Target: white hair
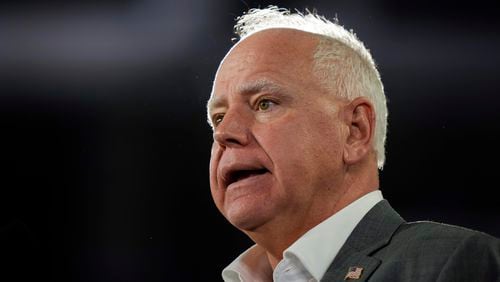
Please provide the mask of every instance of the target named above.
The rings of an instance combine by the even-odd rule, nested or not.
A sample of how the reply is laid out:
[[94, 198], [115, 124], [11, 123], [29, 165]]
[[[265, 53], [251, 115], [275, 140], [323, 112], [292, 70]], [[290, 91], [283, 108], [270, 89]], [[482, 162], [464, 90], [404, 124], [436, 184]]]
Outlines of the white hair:
[[278, 28], [286, 28], [299, 30], [319, 35], [319, 42], [314, 55], [314, 72], [327, 90], [350, 100], [362, 96], [367, 97], [374, 105], [376, 116], [376, 126], [374, 136], [374, 149], [376, 153], [378, 169], [382, 169], [385, 161], [385, 144], [387, 125], [387, 113], [386, 99], [379, 73], [370, 52], [352, 31], [347, 30], [339, 24], [337, 18], [332, 22], [323, 17], [308, 11], [304, 14], [299, 12], [292, 13], [288, 10], [274, 6], [262, 9], [251, 9], [245, 14], [237, 18], [237, 22], [234, 28], [241, 41], [250, 35], [263, 30]]

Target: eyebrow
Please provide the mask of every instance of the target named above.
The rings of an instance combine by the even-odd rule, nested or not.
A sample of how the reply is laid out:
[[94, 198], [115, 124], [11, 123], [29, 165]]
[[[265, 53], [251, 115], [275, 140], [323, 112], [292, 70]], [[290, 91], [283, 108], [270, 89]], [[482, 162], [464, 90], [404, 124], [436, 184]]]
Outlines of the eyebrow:
[[[282, 92], [283, 87], [272, 81], [268, 79], [263, 78], [259, 79], [245, 83], [237, 87], [237, 91], [236, 92], [243, 96], [247, 96], [255, 94], [260, 92], [264, 92], [277, 93]], [[207, 106], [209, 113], [212, 109], [224, 106], [226, 102], [226, 98], [215, 97], [212, 93], [212, 98], [208, 101]]]

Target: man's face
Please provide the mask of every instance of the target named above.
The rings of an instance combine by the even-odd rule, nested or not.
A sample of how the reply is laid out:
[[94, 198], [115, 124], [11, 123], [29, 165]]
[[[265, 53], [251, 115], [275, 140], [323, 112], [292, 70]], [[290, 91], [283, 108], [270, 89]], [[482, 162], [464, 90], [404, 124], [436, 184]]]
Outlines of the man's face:
[[313, 74], [313, 55], [318, 39], [301, 31], [275, 29], [257, 33], [245, 39], [232, 49], [219, 68], [214, 84], [213, 95], [209, 104], [209, 114], [214, 124], [214, 139], [210, 164], [210, 178], [211, 192], [216, 206], [227, 219], [238, 228], [245, 231], [254, 231], [271, 223], [275, 226], [307, 225], [310, 218], [316, 217], [335, 204], [331, 196], [336, 194], [336, 187], [342, 182], [343, 168], [342, 155], [346, 129], [342, 120], [342, 107], [346, 102], [330, 94], [326, 94]]

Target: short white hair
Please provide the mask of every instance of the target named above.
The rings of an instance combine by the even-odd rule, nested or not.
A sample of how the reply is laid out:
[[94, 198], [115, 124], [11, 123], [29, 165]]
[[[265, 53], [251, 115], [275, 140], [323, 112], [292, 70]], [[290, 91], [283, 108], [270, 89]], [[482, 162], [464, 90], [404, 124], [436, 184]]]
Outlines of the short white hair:
[[382, 169], [385, 161], [385, 143], [387, 127], [387, 118], [388, 114], [383, 86], [375, 63], [369, 51], [353, 32], [347, 30], [339, 24], [337, 18], [332, 22], [324, 17], [308, 11], [304, 14], [300, 12], [292, 13], [288, 10], [274, 6], [262, 9], [251, 9], [245, 14], [237, 18], [237, 22], [234, 28], [241, 40], [257, 32], [269, 29], [282, 28], [295, 29], [318, 35], [320, 39], [314, 55], [314, 73], [324, 83], [324, 87], [330, 92], [334, 93], [350, 100], [362, 96], [367, 97], [374, 105], [376, 116], [376, 126], [374, 136], [374, 149], [376, 153], [378, 169]]

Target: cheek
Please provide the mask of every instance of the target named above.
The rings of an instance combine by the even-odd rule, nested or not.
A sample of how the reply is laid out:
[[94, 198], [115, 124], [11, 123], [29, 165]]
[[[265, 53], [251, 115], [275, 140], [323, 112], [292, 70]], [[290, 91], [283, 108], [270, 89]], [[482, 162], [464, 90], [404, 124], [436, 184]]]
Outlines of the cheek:
[[303, 129], [300, 125], [294, 122], [280, 124], [274, 124], [268, 127], [265, 133], [257, 134], [255, 136], [261, 136], [259, 142], [265, 152], [273, 164], [273, 170], [279, 182], [283, 184], [288, 183], [294, 179], [299, 179], [304, 178], [306, 172], [303, 167], [308, 163], [311, 156], [311, 150], [314, 146], [307, 131]]
[[261, 142], [264, 148], [271, 156], [274, 155], [286, 158], [298, 158], [292, 161], [298, 161], [302, 158], [298, 156], [311, 150], [322, 137], [320, 132], [317, 127], [308, 120], [301, 119], [294, 116], [290, 116], [278, 123], [269, 124], [260, 134], [256, 134], [256, 136], [264, 136]]
[[212, 179], [216, 170], [217, 153], [217, 149], [215, 144], [213, 144], [211, 150], [211, 155], [209, 163], [209, 167], [210, 179], [211, 181]]
[[220, 147], [215, 143], [213, 143], [211, 151], [211, 156], [209, 166], [209, 172], [210, 188], [212, 196], [216, 204], [221, 196], [220, 195], [220, 191], [218, 183], [217, 174], [217, 168], [220, 160], [221, 154], [222, 153]]
[[263, 148], [269, 156], [273, 163], [277, 178], [281, 182], [287, 182], [287, 184], [302, 182], [308, 182], [324, 167], [336, 166], [341, 157], [342, 145], [340, 141], [341, 134], [339, 126], [333, 122], [325, 122], [324, 119], [303, 119], [295, 118], [280, 123], [268, 124], [266, 130], [256, 136], [265, 136], [260, 141]]

